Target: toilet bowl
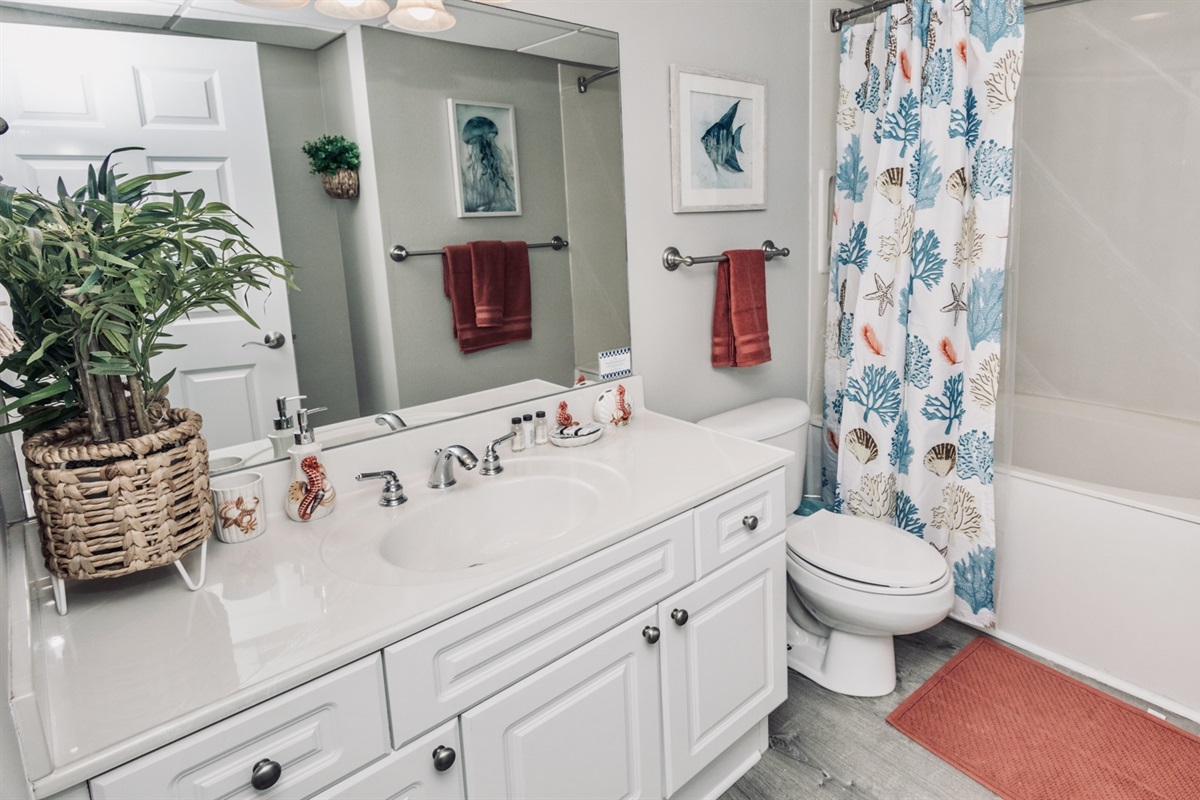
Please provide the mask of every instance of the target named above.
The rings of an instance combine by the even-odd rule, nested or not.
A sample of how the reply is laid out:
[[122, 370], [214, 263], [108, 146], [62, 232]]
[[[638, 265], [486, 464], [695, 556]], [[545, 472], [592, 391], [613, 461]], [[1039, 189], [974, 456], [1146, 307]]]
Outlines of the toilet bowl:
[[[792, 516], [787, 528], [787, 635], [789, 667], [833, 691], [856, 696], [882, 696], [894, 690], [896, 681], [893, 635], [919, 632], [935, 625], [948, 615], [954, 600], [952, 575], [943, 556], [919, 538], [882, 522], [820, 511], [808, 517]], [[792, 450], [797, 459], [785, 467], [786, 502], [789, 513], [799, 506], [803, 484], [809, 409], [803, 401], [790, 398], [772, 398], [698, 421], [698, 425]]]
[[788, 625], [788, 666], [832, 691], [855, 696], [880, 696], [893, 692], [896, 682], [893, 636], [919, 632], [943, 621], [952, 607], [954, 595], [952, 576], [945, 560], [937, 550], [912, 535], [884, 523], [821, 510], [808, 517], [794, 517], [787, 527]]

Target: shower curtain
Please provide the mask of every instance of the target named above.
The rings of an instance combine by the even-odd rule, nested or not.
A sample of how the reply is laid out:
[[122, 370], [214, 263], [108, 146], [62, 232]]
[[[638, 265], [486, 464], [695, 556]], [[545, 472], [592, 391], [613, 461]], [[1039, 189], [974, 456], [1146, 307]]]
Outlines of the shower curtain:
[[823, 497], [835, 511], [883, 520], [926, 540], [950, 561], [955, 585], [953, 617], [980, 627], [995, 627], [993, 585], [995, 546], [993, 483], [995, 408], [998, 391], [1002, 293], [1012, 186], [1014, 104], [1023, 55], [1022, 0], [909, 0], [891, 7], [872, 24], [853, 25], [843, 30], [837, 134], [835, 229], [827, 313], [822, 480]]

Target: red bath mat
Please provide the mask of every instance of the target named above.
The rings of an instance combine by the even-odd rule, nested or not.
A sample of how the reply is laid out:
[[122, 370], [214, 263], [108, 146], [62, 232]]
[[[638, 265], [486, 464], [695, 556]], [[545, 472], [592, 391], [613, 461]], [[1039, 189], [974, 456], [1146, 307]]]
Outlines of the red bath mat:
[[892, 712], [886, 720], [922, 746], [1008, 800], [1196, 800], [1200, 795], [1200, 737], [1190, 734], [989, 639], [978, 636]]

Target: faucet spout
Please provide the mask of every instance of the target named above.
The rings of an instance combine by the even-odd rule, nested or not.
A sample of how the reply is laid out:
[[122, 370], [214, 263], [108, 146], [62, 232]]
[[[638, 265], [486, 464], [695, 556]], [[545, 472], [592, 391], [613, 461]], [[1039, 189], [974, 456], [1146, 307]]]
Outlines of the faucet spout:
[[467, 448], [461, 445], [451, 445], [445, 448], [435, 451], [435, 459], [428, 484], [429, 488], [442, 489], [455, 485], [457, 481], [453, 474], [453, 468], [455, 461], [466, 470], [472, 470], [478, 465], [478, 458]]
[[400, 416], [394, 412], [386, 411], [377, 415], [374, 420], [377, 425], [386, 425], [392, 432], [408, 426]]

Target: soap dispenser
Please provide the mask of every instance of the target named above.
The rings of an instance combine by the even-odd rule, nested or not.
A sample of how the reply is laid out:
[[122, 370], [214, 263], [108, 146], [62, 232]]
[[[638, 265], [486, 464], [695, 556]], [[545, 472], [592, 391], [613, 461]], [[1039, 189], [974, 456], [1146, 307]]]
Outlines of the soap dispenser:
[[325, 469], [320, 459], [322, 445], [315, 440], [308, 418], [310, 414], [325, 410], [324, 408], [308, 409], [301, 408], [296, 411], [296, 426], [293, 436], [294, 443], [287, 452], [291, 459], [292, 477], [285, 500], [285, 511], [292, 520], [305, 522], [325, 517], [332, 511], [336, 495], [335, 490], [327, 478]]
[[305, 395], [291, 397], [283, 396], [276, 397], [277, 415], [272, 421], [273, 429], [268, 437], [271, 441], [274, 457], [279, 458], [286, 456], [294, 441], [293, 418], [287, 411], [287, 404], [291, 401], [297, 401], [306, 399]]

